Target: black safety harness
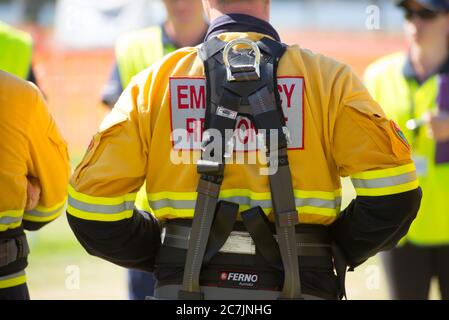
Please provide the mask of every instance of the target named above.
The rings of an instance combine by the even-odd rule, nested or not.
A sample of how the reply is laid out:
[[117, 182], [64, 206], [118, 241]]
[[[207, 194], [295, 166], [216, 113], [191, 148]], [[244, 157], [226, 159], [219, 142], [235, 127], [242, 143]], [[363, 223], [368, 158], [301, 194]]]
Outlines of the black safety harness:
[[[209, 239], [216, 234], [211, 229], [216, 213], [218, 217], [226, 217], [221, 212], [229, 212], [231, 216], [227, 221], [234, 221], [238, 212], [238, 204], [219, 200], [219, 194], [224, 175], [225, 159], [233, 150], [232, 136], [228, 133], [234, 131], [238, 114], [251, 118], [259, 133], [264, 130], [265, 151], [270, 167], [277, 167], [275, 173], [269, 176], [277, 237], [277, 244], [272, 236], [268, 247], [280, 247], [267, 253], [267, 260], [276, 266], [279, 259], [270, 252], [279, 252], [284, 272], [284, 283], [281, 297], [287, 299], [301, 299], [301, 291], [295, 227], [298, 223], [298, 219], [287, 152], [289, 136], [277, 90], [276, 72], [279, 61], [286, 49], [284, 45], [266, 37], [256, 42], [246, 39], [237, 39], [227, 43], [214, 37], [202, 45], [199, 53], [205, 67], [207, 100], [204, 131], [202, 141], [202, 155], [197, 164], [197, 171], [201, 176], [197, 187], [198, 197], [196, 203], [185, 266], [182, 289], [179, 293], [179, 299], [203, 299], [199, 281], [201, 269], [205, 258], [210, 260], [210, 256], [205, 256], [208, 243], [218, 243]], [[245, 225], [250, 229], [265, 215], [259, 206], [240, 213]], [[217, 130], [221, 135], [221, 149], [208, 150], [208, 146], [215, 142], [217, 135], [209, 134], [211, 129]], [[239, 45], [244, 45], [251, 48], [237, 51], [232, 49]], [[278, 138], [275, 144], [271, 144], [273, 131]]]

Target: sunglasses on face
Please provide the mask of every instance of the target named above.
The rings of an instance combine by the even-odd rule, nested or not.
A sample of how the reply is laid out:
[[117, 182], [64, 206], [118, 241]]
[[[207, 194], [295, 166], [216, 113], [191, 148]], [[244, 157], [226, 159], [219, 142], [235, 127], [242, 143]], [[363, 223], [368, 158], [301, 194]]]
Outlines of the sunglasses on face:
[[411, 20], [415, 16], [423, 20], [428, 20], [426, 21], [432, 20], [439, 16], [442, 12], [433, 11], [425, 8], [423, 9], [418, 10], [414, 10], [407, 8], [405, 8], [405, 17], [407, 20]]

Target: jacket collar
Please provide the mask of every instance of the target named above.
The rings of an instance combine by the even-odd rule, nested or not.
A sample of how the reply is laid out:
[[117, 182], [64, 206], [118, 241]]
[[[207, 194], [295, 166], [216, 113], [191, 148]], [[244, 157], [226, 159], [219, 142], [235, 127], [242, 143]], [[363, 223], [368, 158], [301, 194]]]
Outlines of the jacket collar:
[[278, 33], [271, 24], [265, 21], [249, 15], [241, 14], [228, 14], [219, 17], [212, 22], [207, 32], [205, 39], [206, 41], [215, 36], [222, 33], [231, 32], [254, 32], [263, 34], [267, 35], [280, 42], [280, 37]]

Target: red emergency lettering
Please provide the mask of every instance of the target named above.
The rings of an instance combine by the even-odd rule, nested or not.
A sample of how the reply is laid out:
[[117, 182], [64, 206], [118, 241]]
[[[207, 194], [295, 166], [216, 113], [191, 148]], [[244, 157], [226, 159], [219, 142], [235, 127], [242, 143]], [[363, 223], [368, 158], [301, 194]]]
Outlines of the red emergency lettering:
[[284, 90], [283, 90], [286, 96], [287, 100], [287, 108], [291, 108], [292, 104], [291, 98], [292, 98], [293, 93], [295, 89], [296, 84], [292, 84], [290, 87], [290, 91], [287, 86], [287, 85], [284, 84], [283, 87]]
[[192, 135], [193, 135], [193, 141], [196, 142], [200, 142], [201, 140], [202, 133], [204, 126], [204, 118], [199, 119], [193, 118], [188, 118], [187, 117], [186, 122], [187, 140], [190, 140]]
[[183, 100], [188, 98], [188, 93], [182, 93], [188, 90], [188, 86], [184, 85], [181, 85], [177, 87], [178, 106], [179, 109], [187, 109], [189, 108], [189, 104], [187, 103], [183, 103]]
[[201, 109], [199, 108], [205, 109], [205, 87], [203, 86], [199, 86], [199, 91], [198, 93], [195, 86], [190, 86], [190, 106], [193, 110], [194, 108], [199, 109]]

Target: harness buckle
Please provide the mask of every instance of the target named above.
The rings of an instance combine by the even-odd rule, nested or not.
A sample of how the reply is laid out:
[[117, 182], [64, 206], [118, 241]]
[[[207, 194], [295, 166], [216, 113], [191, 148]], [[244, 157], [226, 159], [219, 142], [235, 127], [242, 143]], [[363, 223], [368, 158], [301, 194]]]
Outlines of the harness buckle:
[[238, 114], [238, 112], [226, 108], [221, 106], [218, 106], [217, 108], [216, 115], [233, 120], [234, 120], [237, 118]]
[[196, 164], [197, 166], [197, 171], [199, 174], [216, 175], [220, 174], [224, 171], [224, 167], [223, 164], [218, 162], [214, 161], [199, 159]]
[[287, 144], [291, 145], [292, 143], [292, 141], [290, 131], [287, 126], [283, 126], [282, 129], [283, 132], [287, 142]]
[[[240, 39], [235, 39], [229, 42], [225, 47], [223, 53], [223, 59], [226, 69], [228, 82], [239, 81], [235, 76], [233, 69], [241, 72], [248, 73], [255, 73], [258, 79], [260, 79], [260, 64], [261, 56], [260, 49], [254, 41], [247, 39], [244, 38]], [[229, 53], [233, 47], [234, 47], [238, 44], [243, 44], [251, 47], [255, 54], [254, 65], [242, 65], [232, 66], [229, 60]]]

